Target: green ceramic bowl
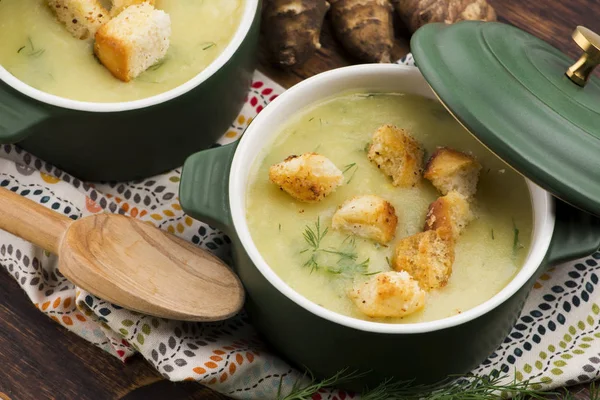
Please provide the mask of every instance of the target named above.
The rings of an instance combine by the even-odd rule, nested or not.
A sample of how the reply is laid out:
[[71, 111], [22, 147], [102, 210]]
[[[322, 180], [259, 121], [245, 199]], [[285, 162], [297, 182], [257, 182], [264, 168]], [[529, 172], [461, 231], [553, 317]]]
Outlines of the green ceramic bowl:
[[246, 221], [245, 203], [250, 168], [262, 148], [278, 134], [281, 126], [299, 109], [338, 93], [362, 89], [385, 92], [412, 93], [436, 99], [433, 93], [418, 70], [408, 66], [372, 64], [342, 68], [315, 76], [291, 88], [262, 111], [252, 123], [238, 144], [234, 144], [197, 153], [186, 161], [181, 179], [180, 200], [184, 210], [193, 217], [221, 228], [232, 238], [236, 269], [247, 291], [246, 307], [255, 325], [278, 351], [297, 366], [305, 366], [320, 377], [330, 376], [345, 368], [370, 372], [356, 385], [373, 385], [387, 378], [427, 383], [436, 382], [452, 374], [466, 373], [483, 361], [505, 338], [515, 322], [535, 279], [552, 264], [590, 254], [600, 246], [600, 224], [597, 219], [557, 201], [546, 191], [528, 181], [534, 213], [534, 232], [530, 252], [521, 270], [503, 290], [481, 305], [460, 314], [437, 321], [411, 324], [387, 324], [359, 320], [330, 311], [304, 298], [276, 275], [260, 254], [253, 242]]
[[232, 40], [219, 57], [203, 71], [184, 84], [164, 93], [140, 100], [117, 103], [98, 103], [75, 101], [42, 92], [18, 80], [0, 66], [0, 143], [15, 143], [47, 162], [81, 179], [89, 181], [108, 180], [128, 180], [151, 176], [182, 165], [186, 157], [195, 152], [210, 147], [227, 129], [241, 108], [254, 70], [260, 20], [260, 0], [245, 0], [245, 6], [239, 27]]

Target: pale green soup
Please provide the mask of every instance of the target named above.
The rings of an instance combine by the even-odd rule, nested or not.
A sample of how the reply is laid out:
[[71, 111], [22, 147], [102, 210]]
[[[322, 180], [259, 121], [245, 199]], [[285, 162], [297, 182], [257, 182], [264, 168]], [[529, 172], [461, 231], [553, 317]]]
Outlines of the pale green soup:
[[130, 82], [123, 82], [112, 76], [110, 72], [93, 57], [93, 39], [81, 40], [74, 38], [55, 17], [46, 4], [46, 0], [0, 0], [0, 64], [18, 79], [40, 90], [73, 100], [100, 102], [118, 102], [136, 100], [156, 95], [174, 88], [190, 80], [214, 61], [230, 42], [239, 25], [244, 6], [244, 0], [156, 0], [155, 7], [170, 14], [172, 32], [168, 52], [164, 59]]
[[[295, 290], [310, 300], [338, 313], [367, 320], [395, 323], [411, 323], [435, 320], [451, 316], [481, 304], [499, 292], [518, 272], [528, 252], [532, 231], [532, 209], [528, 190], [524, 179], [481, 145], [456, 122], [438, 102], [414, 95], [374, 94], [355, 93], [337, 97], [314, 105], [292, 116], [274, 142], [266, 146], [253, 168], [247, 195], [247, 221], [254, 242], [269, 266]], [[474, 154], [483, 166], [475, 199], [477, 219], [469, 224], [457, 243], [452, 275], [447, 286], [431, 292], [424, 310], [403, 318], [369, 318], [360, 312], [346, 294], [354, 284], [369, 278], [368, 274], [391, 269], [386, 259], [391, 259], [396, 241], [422, 230], [428, 205], [440, 195], [426, 179], [414, 188], [397, 188], [368, 160], [365, 149], [374, 131], [383, 124], [392, 124], [408, 130], [426, 149], [429, 154], [438, 146], [446, 146]], [[329, 229], [321, 243], [321, 248], [355, 254], [355, 261], [333, 253], [317, 252], [317, 265], [306, 263], [313, 254], [303, 236], [307, 226], [314, 228], [318, 218], [322, 231], [330, 225], [332, 216], [338, 206], [351, 197], [362, 194], [375, 194], [391, 202], [399, 219], [395, 239], [386, 247], [355, 237], [355, 247], [346, 233]], [[268, 168], [289, 156], [315, 151], [331, 159], [344, 173], [346, 183], [320, 203], [309, 204], [296, 201], [268, 180]]]

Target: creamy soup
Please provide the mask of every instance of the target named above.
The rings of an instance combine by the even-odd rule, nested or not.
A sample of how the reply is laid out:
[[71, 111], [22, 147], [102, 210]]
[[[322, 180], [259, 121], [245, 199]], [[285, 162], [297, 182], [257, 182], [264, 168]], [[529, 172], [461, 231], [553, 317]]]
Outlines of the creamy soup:
[[167, 91], [188, 81], [212, 63], [229, 43], [238, 27], [244, 6], [244, 0], [156, 0], [156, 7], [170, 14], [172, 31], [169, 49], [165, 58], [132, 81], [127, 83], [117, 80], [93, 55], [93, 40], [76, 40], [55, 17], [46, 5], [45, 0], [1, 0], [0, 5], [0, 64], [20, 80], [40, 90], [63, 97], [83, 101], [106, 102], [117, 102], [141, 99]]
[[[436, 320], [460, 313], [484, 302], [499, 292], [517, 273], [528, 253], [532, 231], [532, 209], [528, 190], [524, 179], [472, 138], [447, 112], [438, 102], [415, 95], [373, 94], [355, 93], [334, 98], [307, 108], [291, 118], [272, 143], [266, 147], [253, 167], [247, 198], [247, 220], [254, 243], [270, 267], [295, 290], [310, 300], [335, 312], [362, 319], [395, 323], [410, 323]], [[390, 179], [379, 171], [367, 158], [366, 149], [374, 131], [383, 124], [392, 124], [408, 130], [425, 148], [429, 155], [438, 146], [446, 146], [475, 155], [483, 165], [474, 206], [478, 218], [469, 224], [456, 243], [456, 256], [448, 286], [430, 292], [424, 309], [403, 318], [370, 318], [360, 312], [346, 294], [349, 289], [380, 271], [389, 271], [395, 243], [400, 239], [422, 231], [428, 205], [440, 195], [428, 181], [423, 180], [414, 188], [393, 187]], [[330, 158], [344, 173], [346, 183], [319, 203], [311, 204], [296, 201], [268, 180], [268, 168], [289, 156], [307, 152], [316, 152]], [[331, 219], [338, 206], [351, 197], [362, 194], [375, 194], [391, 202], [398, 217], [396, 236], [387, 247], [331, 229]], [[338, 253], [319, 252], [316, 265], [309, 260], [312, 253], [303, 235], [309, 226], [314, 231], [318, 220], [321, 232], [329, 228], [319, 247]], [[340, 252], [354, 255], [354, 259], [340, 256]]]

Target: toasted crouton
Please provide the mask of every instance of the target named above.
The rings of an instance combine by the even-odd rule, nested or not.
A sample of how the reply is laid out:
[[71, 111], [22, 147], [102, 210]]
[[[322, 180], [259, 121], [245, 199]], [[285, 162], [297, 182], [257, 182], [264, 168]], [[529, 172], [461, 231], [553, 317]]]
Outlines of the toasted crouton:
[[414, 186], [421, 179], [423, 159], [424, 154], [420, 144], [404, 130], [391, 125], [382, 125], [374, 134], [368, 153], [368, 158], [384, 173], [392, 178], [393, 185], [403, 187]]
[[406, 272], [389, 271], [384, 273], [379, 273], [349, 292], [349, 296], [360, 311], [370, 317], [402, 317], [413, 313], [420, 310], [425, 306], [427, 295], [425, 291], [421, 289], [417, 281], [415, 280]]
[[452, 239], [440, 234], [437, 230], [429, 230], [404, 238], [397, 243], [394, 258], [392, 264], [395, 271], [406, 271], [415, 279], [419, 282], [420, 286], [425, 290], [429, 290], [442, 287], [446, 285], [451, 274], [455, 255], [454, 252], [454, 242]]
[[425, 223], [424, 230], [438, 230], [441, 235], [446, 235], [454, 240], [457, 239], [469, 222], [473, 220], [474, 216], [467, 198], [455, 191], [450, 191], [447, 195], [440, 197], [435, 201], [430, 204]]
[[170, 17], [164, 11], [158, 10], [148, 3], [144, 3], [128, 7], [116, 17], [101, 27], [96, 34], [96, 40], [94, 48], [94, 52], [102, 63], [114, 76], [123, 81], [127, 82], [136, 77], [165, 56], [168, 49], [171, 32], [171, 26]]
[[476, 191], [481, 165], [474, 157], [463, 153], [453, 149], [443, 147], [437, 149], [430, 158], [426, 166], [424, 177], [432, 182], [433, 185], [444, 195], [451, 191], [456, 191], [468, 198], [472, 197]]
[[147, 1], [150, 5], [154, 6], [155, 2], [154, 0], [112, 0], [112, 6], [110, 10], [111, 17], [114, 17], [121, 13], [124, 9], [132, 5], [140, 4]]
[[83, 39], [93, 38], [99, 28], [104, 24], [110, 20], [109, 13], [98, 0], [47, 0], [47, 4], [53, 11], [60, 22], [65, 25], [66, 29], [73, 36], [78, 39], [85, 40]]
[[333, 229], [338, 229], [347, 231], [356, 235], [382, 243], [386, 243], [393, 239], [396, 229], [398, 219], [395, 213], [394, 207], [387, 201], [375, 195], [365, 195], [355, 197], [345, 202], [335, 213], [332, 219], [332, 225]]
[[299, 156], [294, 155], [287, 158], [282, 162], [271, 166], [269, 172], [269, 177], [272, 182], [296, 199], [305, 202], [316, 202], [320, 201], [335, 190], [343, 181], [343, 174], [329, 159], [321, 155], [314, 153], [306, 153]]

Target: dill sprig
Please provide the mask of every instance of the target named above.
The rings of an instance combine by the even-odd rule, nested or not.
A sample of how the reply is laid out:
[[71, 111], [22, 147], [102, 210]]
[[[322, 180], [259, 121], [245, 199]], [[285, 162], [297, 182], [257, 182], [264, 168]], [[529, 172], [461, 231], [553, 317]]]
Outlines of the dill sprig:
[[356, 163], [352, 163], [345, 166], [342, 172], [344, 174], [350, 171], [352, 171], [352, 172], [349, 178], [346, 183], [347, 184], [349, 184], [352, 180], [358, 169], [358, 167]]
[[[303, 267], [309, 267], [311, 273], [322, 268], [331, 274], [348, 276], [358, 273], [365, 275], [370, 275], [373, 273], [368, 273], [368, 269], [370, 258], [357, 263], [358, 256], [356, 249], [356, 240], [354, 236], [347, 236], [342, 243], [341, 248], [322, 248], [322, 242], [328, 232], [328, 228], [322, 229], [319, 217], [313, 226], [307, 225], [303, 233], [303, 237], [308, 247], [300, 251], [300, 255], [309, 252], [309, 258], [304, 262]], [[319, 255], [324, 253], [338, 256], [335, 266], [327, 266], [319, 262]]]
[[320, 250], [321, 242], [328, 232], [328, 227], [321, 231], [320, 217], [318, 217], [316, 222], [314, 228], [308, 225], [305, 228], [303, 235], [304, 239], [309, 247], [305, 249], [300, 252], [301, 254], [311, 250], [310, 258], [303, 264], [304, 267], [308, 267], [311, 269], [311, 273], [320, 268], [319, 264], [317, 260], [317, 252]]
[[514, 218], [512, 219], [513, 225], [513, 234], [514, 232], [513, 241], [513, 258], [516, 258], [517, 253], [520, 249], [524, 247], [520, 242], [519, 239], [519, 230], [516, 225]]
[[[280, 379], [279, 387], [277, 395], [277, 400], [310, 400], [315, 393], [324, 388], [334, 386], [338, 386], [347, 382], [364, 376], [364, 373], [351, 372], [347, 372], [347, 368], [340, 371], [331, 377], [320, 381], [316, 380], [313, 374], [309, 371], [303, 375], [301, 379], [296, 380], [289, 394], [284, 396], [281, 391], [282, 387], [282, 379]], [[303, 386], [301, 381], [306, 379], [308, 377], [310, 383]]]
[[202, 48], [203, 51], [216, 46], [216, 43], [212, 42], [206, 42], [199, 45], [203, 47]]
[[45, 51], [45, 49], [36, 49], [30, 37], [27, 37], [27, 39], [28, 43], [17, 50], [17, 53], [22, 53], [30, 57], [36, 58], [42, 55]]
[[[540, 383], [527, 381], [519, 382], [515, 379], [505, 383], [507, 376], [493, 372], [488, 375], [475, 375], [471, 374], [451, 377], [452, 381], [444, 384], [422, 385], [413, 385], [413, 381], [396, 381], [388, 380], [383, 382], [373, 389], [367, 389], [360, 394], [360, 400], [496, 400], [510, 394], [514, 400], [547, 399], [549, 395], [558, 395], [558, 392], [541, 391], [533, 388]], [[281, 381], [277, 399], [282, 400], [308, 400], [322, 389], [329, 387], [340, 387], [349, 382], [364, 377], [364, 373], [350, 372], [346, 368], [329, 378], [319, 381], [315, 380], [313, 375], [309, 372], [310, 378], [309, 383], [302, 385], [297, 381], [287, 395], [283, 396], [281, 392]], [[599, 395], [595, 388], [590, 390], [590, 397], [597, 400]]]
[[311, 249], [315, 252], [319, 250], [321, 242], [328, 232], [328, 226], [322, 232], [321, 230], [320, 217], [318, 217], [314, 229], [307, 225], [304, 232], [303, 231], [303, 236], [305, 240], [309, 246], [309, 249]]

